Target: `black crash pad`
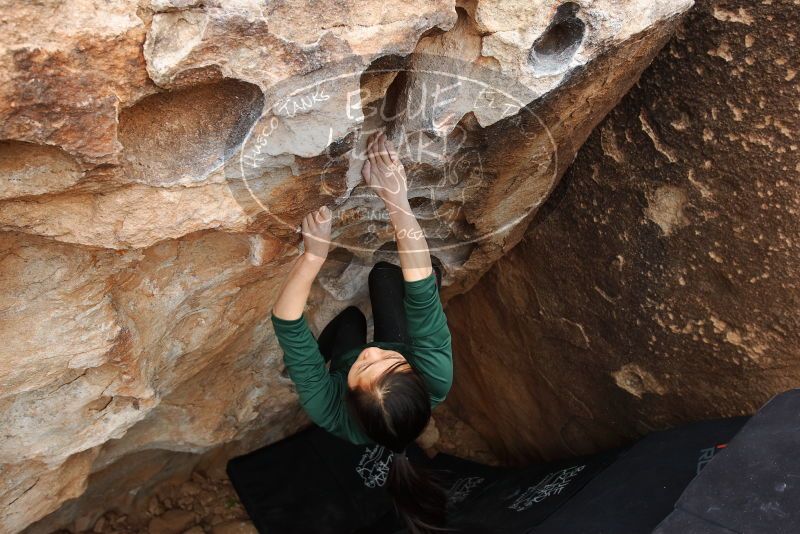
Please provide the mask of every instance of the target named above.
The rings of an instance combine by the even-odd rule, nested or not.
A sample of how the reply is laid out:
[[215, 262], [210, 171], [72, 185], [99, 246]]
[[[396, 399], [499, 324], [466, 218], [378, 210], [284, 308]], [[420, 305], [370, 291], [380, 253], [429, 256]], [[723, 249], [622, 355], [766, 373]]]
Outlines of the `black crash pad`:
[[557, 534], [580, 533], [603, 534], [649, 534], [673, 509], [674, 504], [687, 485], [736, 434], [748, 418], [741, 417], [695, 423], [665, 431], [655, 432], [645, 437], [621, 454], [616, 461], [590, 482], [572, 499], [538, 527], [532, 531], [536, 534]]
[[[654, 534], [784, 534], [800, 532], [798, 517], [800, 506], [800, 390], [776, 397], [742, 427], [746, 417], [700, 423], [650, 435], [623, 452], [515, 469], [493, 468], [442, 454], [429, 461], [417, 448], [409, 453], [413, 460], [435, 471], [449, 492], [449, 525], [461, 532], [556, 534], [645, 534], [661, 521]], [[380, 447], [353, 446], [314, 427], [287, 439], [228, 462], [228, 475], [258, 530], [268, 534], [321, 533], [384, 534], [403, 530], [382, 484], [387, 471], [389, 452]], [[673, 502], [680, 497], [672, 515]]]
[[230, 460], [227, 467], [227, 473], [245, 508], [259, 532], [273, 534], [337, 534], [354, 531], [371, 524], [392, 510], [393, 506], [388, 496], [380, 486], [387, 469], [388, 452], [382, 447], [361, 447], [350, 444], [315, 426], [272, 445]]
[[797, 534], [800, 530], [800, 388], [774, 397], [752, 417], [731, 442], [686, 489], [676, 504], [676, 517], [671, 516], [655, 530], [655, 534], [684, 534], [681, 523], [688, 515], [697, 523], [702, 522], [715, 528], [741, 534]]
[[[275, 444], [233, 459], [228, 463], [227, 472], [237, 493], [259, 532], [270, 534], [336, 533], [383, 534], [402, 531], [402, 525], [394, 512], [391, 500], [382, 485], [388, 468], [389, 452], [378, 446], [354, 446], [314, 427]], [[525, 532], [551, 514], [614, 459], [614, 453], [517, 469], [490, 467], [442, 454], [430, 462], [418, 448], [408, 452], [414, 462], [430, 469], [449, 492], [449, 524], [463, 532]]]
[[615, 459], [617, 452], [613, 451], [597, 455], [514, 469], [492, 468], [440, 453], [429, 465], [440, 478], [448, 491], [448, 526], [460, 531], [475, 532], [514, 533], [530, 532], [532, 527], [539, 524], [557, 510]]

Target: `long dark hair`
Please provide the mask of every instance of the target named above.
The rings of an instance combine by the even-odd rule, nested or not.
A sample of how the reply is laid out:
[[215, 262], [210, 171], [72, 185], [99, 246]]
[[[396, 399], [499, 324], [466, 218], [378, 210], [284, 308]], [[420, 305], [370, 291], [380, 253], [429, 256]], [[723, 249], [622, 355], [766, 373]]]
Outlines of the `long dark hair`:
[[413, 466], [404, 452], [424, 430], [431, 417], [430, 397], [422, 376], [412, 368], [397, 369], [402, 363], [398, 363], [387, 370], [367, 389], [348, 389], [346, 399], [350, 411], [370, 439], [394, 452], [385, 487], [393, 498], [399, 514], [405, 521], [411, 534], [423, 534], [443, 530], [446, 516], [446, 496], [444, 490], [437, 484], [426, 470]]

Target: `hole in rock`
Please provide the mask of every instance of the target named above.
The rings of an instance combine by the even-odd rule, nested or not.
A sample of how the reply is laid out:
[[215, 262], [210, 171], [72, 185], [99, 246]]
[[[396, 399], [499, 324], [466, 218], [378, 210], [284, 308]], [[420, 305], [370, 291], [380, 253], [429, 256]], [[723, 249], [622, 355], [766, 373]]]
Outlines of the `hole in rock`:
[[342, 274], [347, 267], [349, 265], [354, 261], [355, 257], [353, 252], [344, 247], [335, 246], [329, 252], [327, 259], [327, 261], [331, 266], [328, 273], [333, 276], [338, 276]]
[[396, 241], [392, 240], [384, 243], [375, 251], [375, 254], [381, 257], [386, 257], [387, 253], [392, 256], [396, 257], [398, 253], [397, 245]]
[[441, 263], [443, 267], [443, 277], [447, 277], [447, 270], [464, 265], [471, 255], [475, 248], [475, 244], [470, 242], [455, 242], [448, 240], [442, 240], [433, 238], [428, 240], [430, 249], [435, 256]]
[[236, 80], [227, 79], [220, 82], [187, 89], [151, 95], [120, 113], [119, 138], [124, 147], [124, 164], [128, 179], [136, 182], [159, 185], [201, 181], [235, 152], [241, 144], [250, 128], [262, 112], [264, 98], [260, 89], [252, 84]]
[[413, 211], [414, 210], [415, 214], [422, 209], [431, 209], [434, 207], [432, 205], [435, 201], [426, 196], [419, 197], [409, 197], [409, 204]]
[[391, 240], [384, 241], [380, 246], [376, 248], [372, 255], [370, 262], [370, 265], [383, 261], [399, 265], [400, 264], [396, 241], [394, 241], [392, 236]]
[[542, 74], [553, 74], [561, 72], [567, 69], [569, 63], [581, 45], [585, 32], [585, 23], [576, 16], [579, 9], [578, 4], [571, 2], [567, 2], [558, 8], [549, 26], [534, 44], [530, 51], [529, 58], [531, 65], [536, 72]]
[[361, 75], [360, 83], [363, 112], [366, 118], [365, 125], [366, 129], [382, 127], [387, 124], [391, 125], [397, 113], [397, 99], [406, 82], [406, 70], [410, 58], [394, 55], [387, 55], [375, 59]]
[[335, 247], [330, 251], [324, 267], [318, 279], [322, 288], [337, 301], [345, 301], [354, 299], [363, 285], [363, 274], [369, 268], [362, 264], [358, 257], [345, 247]]

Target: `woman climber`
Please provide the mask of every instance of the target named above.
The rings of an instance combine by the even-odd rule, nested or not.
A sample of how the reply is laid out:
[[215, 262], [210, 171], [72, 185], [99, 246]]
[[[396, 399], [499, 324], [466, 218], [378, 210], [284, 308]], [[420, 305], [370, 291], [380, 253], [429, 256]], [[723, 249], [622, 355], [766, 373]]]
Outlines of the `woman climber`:
[[[409, 206], [405, 172], [396, 152], [383, 133], [370, 136], [367, 145], [367, 158], [362, 169], [364, 179], [383, 201], [394, 229], [401, 267], [384, 262], [377, 263], [370, 272], [368, 282], [374, 322], [374, 342], [366, 343], [366, 319], [357, 307], [348, 307], [336, 316], [315, 340], [302, 314], [312, 285], [327, 256], [331, 230], [331, 212], [325, 207], [306, 215], [302, 223], [304, 251], [292, 268], [272, 311], [272, 323], [282, 349], [287, 370], [296, 387], [301, 404], [315, 423], [333, 434], [357, 444], [377, 443], [394, 452], [385, 486], [412, 532], [427, 532], [444, 526], [446, 501], [444, 492], [422, 470], [415, 468], [404, 452], [423, 431], [430, 420], [432, 408], [444, 400], [452, 384], [451, 336], [438, 294], [439, 273], [434, 271], [425, 237]], [[324, 365], [330, 360], [330, 372]]]

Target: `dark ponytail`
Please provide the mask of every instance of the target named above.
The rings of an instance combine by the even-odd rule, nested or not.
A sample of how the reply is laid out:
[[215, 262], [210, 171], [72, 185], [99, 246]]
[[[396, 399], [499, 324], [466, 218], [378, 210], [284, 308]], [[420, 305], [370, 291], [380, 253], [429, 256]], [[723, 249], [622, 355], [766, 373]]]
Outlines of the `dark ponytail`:
[[427, 471], [413, 465], [406, 456], [405, 450], [423, 431], [431, 418], [431, 410], [429, 394], [421, 375], [412, 368], [397, 369], [394, 365], [377, 379], [369, 390], [348, 388], [346, 400], [351, 412], [369, 438], [394, 452], [385, 487], [394, 500], [395, 506], [412, 534], [424, 534], [444, 530], [446, 515], [446, 496], [442, 488], [436, 484]]

